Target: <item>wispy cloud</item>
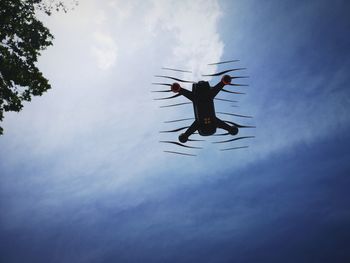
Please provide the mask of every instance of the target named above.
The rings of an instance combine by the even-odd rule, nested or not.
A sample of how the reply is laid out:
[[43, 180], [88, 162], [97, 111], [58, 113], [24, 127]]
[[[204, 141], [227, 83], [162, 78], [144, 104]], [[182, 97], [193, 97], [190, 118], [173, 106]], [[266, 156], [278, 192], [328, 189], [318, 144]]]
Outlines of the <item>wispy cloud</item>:
[[[66, 14], [55, 16], [47, 21], [55, 35], [55, 45], [44, 53], [39, 64], [52, 83], [53, 89], [43, 96], [27, 104], [24, 111], [20, 115], [9, 114], [5, 120], [6, 132], [0, 143], [2, 157], [7, 152], [6, 158], [1, 160], [7, 176], [3, 179], [7, 189], [16, 190], [16, 180], [22, 180], [27, 185], [45, 184], [45, 188], [40, 188], [41, 193], [30, 199], [15, 199], [13, 214], [26, 213], [26, 208], [35, 200], [49, 200], [44, 203], [38, 203], [37, 209], [45, 209], [58, 202], [68, 203], [88, 198], [94, 198], [105, 192], [121, 191], [125, 194], [141, 187], [146, 180], [155, 180], [160, 173], [176, 169], [182, 170], [188, 165], [193, 166], [190, 172], [204, 170], [206, 168], [194, 166], [195, 159], [178, 162], [162, 152], [163, 146], [158, 144], [161, 122], [175, 115], [173, 111], [161, 111], [152, 100], [150, 84], [162, 66], [186, 67], [198, 74], [206, 63], [219, 60], [222, 53], [223, 44], [217, 32], [221, 11], [217, 1], [174, 1], [170, 2], [150, 1], [142, 4], [138, 1], [128, 3], [124, 10], [121, 2], [111, 1], [109, 6], [93, 0], [80, 3], [79, 8]], [[18, 166], [20, 159], [22, 169], [16, 171], [16, 177], [11, 177], [12, 166]], [[137, 202], [134, 197], [121, 202], [132, 206]], [[27, 168], [35, 166], [35, 174], [28, 175]], [[148, 189], [146, 194], [154, 194], [153, 189]], [[39, 162], [50, 164], [40, 168]], [[101, 70], [97, 70], [96, 64]]]
[[96, 43], [92, 46], [91, 50], [94, 57], [96, 58], [98, 67], [103, 70], [106, 70], [112, 67], [115, 63], [117, 56], [117, 48], [116, 44], [111, 35], [107, 34], [104, 34], [100, 32], [96, 32], [95, 34], [94, 32], [94, 39]]

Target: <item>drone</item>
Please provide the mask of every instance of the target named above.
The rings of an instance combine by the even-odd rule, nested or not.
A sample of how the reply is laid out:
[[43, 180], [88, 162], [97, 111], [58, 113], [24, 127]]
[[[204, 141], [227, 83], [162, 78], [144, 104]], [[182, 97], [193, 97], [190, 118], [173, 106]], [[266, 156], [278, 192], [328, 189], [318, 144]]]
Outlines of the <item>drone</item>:
[[[169, 97], [154, 99], [157, 100], [166, 100], [175, 98], [181, 96], [185, 97], [189, 102], [174, 104], [161, 107], [174, 107], [192, 103], [193, 107], [194, 118], [189, 118], [165, 122], [169, 123], [194, 119], [194, 121], [188, 126], [168, 131], [161, 131], [162, 133], [167, 132], [176, 132], [187, 129], [177, 137], [179, 142], [171, 141], [159, 141], [165, 143], [170, 143], [189, 148], [202, 149], [199, 147], [189, 146], [185, 144], [189, 141], [204, 141], [200, 140], [190, 139], [190, 136], [196, 133], [202, 136], [218, 136], [229, 135], [234, 136], [238, 134], [241, 128], [255, 128], [255, 126], [251, 126], [241, 125], [231, 121], [219, 119], [216, 113], [238, 117], [251, 118], [251, 116], [241, 115], [232, 113], [220, 112], [216, 112], [215, 109], [214, 100], [219, 100], [229, 102], [237, 102], [232, 100], [222, 99], [216, 97], [221, 91], [233, 94], [245, 94], [240, 92], [236, 92], [225, 89], [225, 86], [249, 86], [244, 84], [231, 83], [235, 79], [247, 78], [247, 76], [231, 76], [226, 73], [247, 69], [245, 68], [234, 68], [211, 74], [201, 75], [205, 77], [213, 77], [222, 76], [220, 81], [212, 87], [208, 81], [201, 80], [197, 82], [186, 80], [164, 75], [156, 75], [156, 77], [177, 81], [172, 83], [151, 83], [157, 85], [169, 86], [170, 90], [164, 90], [152, 91], [155, 92], [172, 92], [176, 94]], [[255, 136], [244, 136], [240, 137], [236, 137], [230, 140], [215, 142], [213, 143], [221, 143], [230, 142], [242, 139], [251, 138]], [[181, 86], [178, 82], [187, 83], [192, 83], [192, 91], [189, 90]], [[237, 60], [229, 60], [231, 61], [226, 61], [208, 64], [209, 65], [213, 65], [224, 64], [239, 61]], [[168, 70], [186, 73], [192, 73], [189, 71], [170, 68], [161, 68]], [[164, 152], [186, 155], [192, 155], [192, 154], [170, 151], [166, 151]], [[223, 149], [221, 150], [230, 150], [243, 148], [247, 148], [247, 146], [241, 147], [234, 147]], [[217, 129], [222, 129], [227, 132], [223, 134], [216, 134]]]

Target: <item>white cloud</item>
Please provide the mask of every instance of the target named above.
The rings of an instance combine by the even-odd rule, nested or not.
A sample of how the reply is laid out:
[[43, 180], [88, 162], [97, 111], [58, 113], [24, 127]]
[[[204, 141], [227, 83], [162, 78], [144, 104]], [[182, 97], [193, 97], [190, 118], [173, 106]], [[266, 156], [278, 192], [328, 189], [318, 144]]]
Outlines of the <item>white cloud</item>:
[[[208, 61], [217, 61], [222, 55], [224, 46], [218, 34], [218, 23], [221, 15], [221, 11], [217, 1], [185, 1], [181, 2], [169, 1], [158, 1], [154, 0], [152, 3], [153, 7], [148, 13], [146, 17], [147, 25], [150, 31], [156, 36], [161, 36], [162, 33], [171, 32], [174, 34], [174, 44], [166, 62], [172, 65], [190, 69], [194, 72], [194, 78], [198, 79], [201, 73], [206, 70]], [[210, 69], [215, 71], [215, 68]]]
[[[223, 44], [218, 35], [218, 21], [221, 11], [216, 1], [135, 1], [122, 4], [123, 1], [105, 1], [85, 0], [74, 11], [45, 18], [55, 37], [54, 46], [43, 52], [39, 65], [54, 87], [47, 94], [28, 103], [20, 114], [7, 114], [4, 124], [5, 133], [0, 142], [0, 152], [5, 158], [2, 164], [7, 170], [20, 165], [24, 167], [31, 166], [39, 167], [43, 163], [52, 163], [39, 169], [36, 175], [20, 174], [2, 179], [4, 188], [18, 190], [15, 181], [20, 180], [26, 185], [35, 185], [41, 193], [36, 198], [55, 201], [38, 204], [37, 209], [46, 209], [47, 205], [59, 200], [66, 203], [110, 192], [122, 191], [124, 194], [139, 188], [148, 196], [157, 189], [141, 189], [146, 180], [151, 182], [161, 173], [173, 170], [184, 171], [185, 167], [192, 166], [191, 171], [204, 171], [205, 167], [195, 166], [199, 159], [178, 159], [163, 153], [164, 146], [159, 144], [160, 135], [158, 131], [164, 128], [161, 122], [184, 112], [180, 110], [163, 111], [158, 108], [159, 104], [153, 101], [150, 84], [162, 66], [185, 67], [194, 71], [197, 77], [204, 64], [221, 59]], [[34, 200], [16, 200], [18, 207], [24, 207]], [[171, 139], [176, 140], [177, 135], [173, 133]], [[180, 179], [186, 173], [178, 173]], [[129, 204], [135, 201], [123, 200]]]
[[95, 32], [93, 36], [96, 43], [92, 46], [91, 50], [94, 57], [96, 58], [98, 67], [103, 70], [106, 70], [110, 68], [115, 64], [117, 56], [117, 46], [112, 36], [111, 35], [100, 32]]

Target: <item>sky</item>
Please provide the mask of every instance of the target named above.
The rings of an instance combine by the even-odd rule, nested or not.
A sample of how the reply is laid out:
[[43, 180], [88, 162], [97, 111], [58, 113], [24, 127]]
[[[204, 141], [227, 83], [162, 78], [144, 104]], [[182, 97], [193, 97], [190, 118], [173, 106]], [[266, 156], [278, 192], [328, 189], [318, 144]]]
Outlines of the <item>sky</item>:
[[[67, 13], [60, 12], [48, 17], [38, 14], [55, 37], [53, 46], [42, 52], [38, 65], [53, 87], [48, 92], [26, 104], [20, 113], [7, 113], [3, 122], [4, 134], [0, 140], [0, 262], [287, 262], [350, 262], [350, 177], [350, 128], [349, 105], [350, 32], [349, 3], [340, 0], [270, 1], [249, 0], [219, 1], [171, 1], [147, 0], [143, 1], [85, 0]], [[256, 129], [241, 129], [239, 135], [256, 137], [228, 144], [224, 147], [250, 146], [236, 151], [221, 151], [222, 145], [213, 143], [222, 137], [206, 137], [204, 142], [187, 142], [204, 149], [185, 149], [160, 143], [161, 139], [177, 141], [178, 133], [163, 134], [158, 132], [188, 125], [192, 122], [167, 124], [163, 121], [194, 117], [191, 105], [169, 108], [159, 108], [166, 103], [153, 100], [163, 96], [149, 91], [159, 88], [150, 83], [163, 80], [153, 76], [165, 74], [195, 81], [203, 79], [200, 75], [214, 73], [232, 67], [244, 67], [242, 74], [250, 77], [239, 82], [250, 86], [232, 89], [246, 94], [219, 94], [220, 98], [236, 100], [235, 107], [221, 101], [215, 101], [216, 110], [254, 116], [250, 119], [219, 116], [241, 124], [254, 125]], [[233, 59], [241, 61], [213, 67], [206, 64]], [[162, 67], [182, 68], [193, 73], [183, 73], [165, 71]], [[165, 150], [186, 152], [198, 155], [192, 157], [169, 154]], [[221, 78], [206, 78], [214, 86]], [[171, 103], [186, 102], [185, 98], [175, 98]], [[192, 88], [185, 83], [184, 88]]]

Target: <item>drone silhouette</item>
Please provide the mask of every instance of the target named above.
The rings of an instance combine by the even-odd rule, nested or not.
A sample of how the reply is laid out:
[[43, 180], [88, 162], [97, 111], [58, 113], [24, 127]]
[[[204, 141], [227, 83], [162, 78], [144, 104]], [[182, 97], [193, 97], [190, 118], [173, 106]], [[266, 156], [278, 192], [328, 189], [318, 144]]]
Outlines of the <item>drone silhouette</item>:
[[[190, 126], [183, 127], [173, 130], [160, 132], [177, 132], [186, 129], [186, 131], [180, 134], [178, 137], [179, 142], [169, 141], [159, 141], [165, 143], [172, 143], [183, 147], [201, 149], [200, 147], [197, 147], [185, 145], [186, 142], [191, 141], [201, 141], [188, 138], [195, 133], [197, 133], [202, 136], [208, 136], [215, 135], [219, 136], [224, 135], [230, 135], [234, 136], [238, 134], [240, 128], [256, 128], [253, 126], [249, 126], [241, 125], [232, 121], [222, 120], [216, 116], [216, 113], [239, 117], [250, 118], [253, 117], [249, 116], [223, 112], [216, 112], [215, 109], [214, 100], [219, 100], [229, 102], [237, 102], [232, 100], [222, 99], [216, 97], [221, 91], [236, 94], [245, 94], [240, 92], [235, 92], [224, 89], [225, 86], [249, 86], [245, 84], [236, 84], [231, 81], [235, 79], [247, 78], [247, 76], [231, 76], [226, 73], [247, 69], [245, 68], [233, 68], [213, 74], [201, 75], [204, 77], [211, 77], [222, 76], [220, 81], [214, 86], [210, 86], [209, 82], [201, 80], [197, 82], [185, 80], [165, 75], [156, 75], [155, 77], [170, 79], [177, 82], [171, 83], [153, 83], [151, 84], [169, 86], [169, 90], [152, 91], [155, 92], [173, 92], [177, 94], [169, 97], [154, 99], [157, 100], [163, 100], [172, 99], [181, 96], [187, 98], [190, 102], [181, 103], [164, 106], [162, 107], [170, 107], [188, 104], [193, 104], [194, 118], [194, 120]], [[214, 142], [215, 143], [221, 143], [230, 142], [242, 139], [251, 138], [255, 136], [243, 136], [224, 141]], [[192, 91], [189, 90], [182, 87], [178, 82], [188, 83], [192, 83]], [[237, 60], [229, 60], [231, 61], [226, 61], [208, 64], [209, 65], [213, 65], [224, 64], [239, 61]], [[162, 69], [186, 73], [191, 73], [190, 71], [168, 68], [162, 68]], [[225, 130], [227, 132], [223, 134], [215, 134], [218, 128]], [[170, 151], [166, 151], [164, 152], [186, 155], [192, 155], [192, 154]], [[245, 146], [241, 147], [234, 147], [221, 150], [230, 150], [243, 148], [247, 148], [249, 146]], [[176, 120], [166, 122], [168, 123], [189, 120], [193, 118]]]

